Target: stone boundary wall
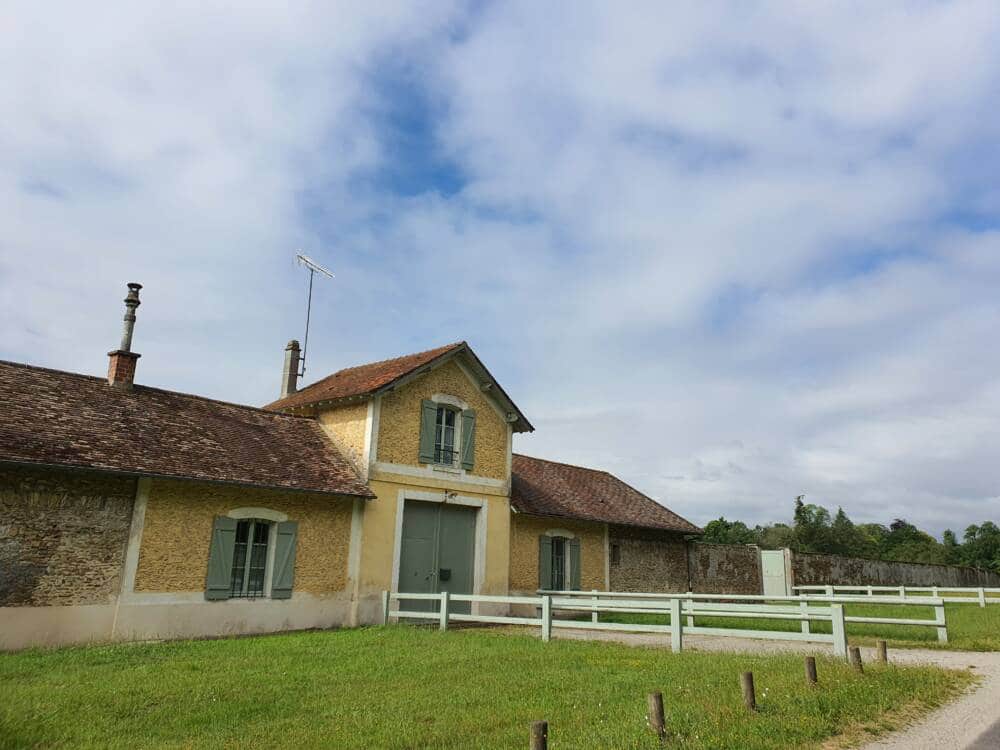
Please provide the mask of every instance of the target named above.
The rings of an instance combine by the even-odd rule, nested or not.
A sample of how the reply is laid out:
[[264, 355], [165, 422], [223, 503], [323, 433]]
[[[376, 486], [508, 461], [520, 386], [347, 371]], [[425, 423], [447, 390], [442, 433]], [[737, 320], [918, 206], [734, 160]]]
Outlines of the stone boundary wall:
[[793, 585], [887, 585], [973, 587], [1000, 587], [1000, 573], [968, 567], [864, 559], [825, 554], [792, 552]]
[[759, 549], [751, 545], [729, 545], [689, 542], [688, 547], [689, 590], [695, 593], [718, 593], [751, 594], [762, 593], [762, 584]]

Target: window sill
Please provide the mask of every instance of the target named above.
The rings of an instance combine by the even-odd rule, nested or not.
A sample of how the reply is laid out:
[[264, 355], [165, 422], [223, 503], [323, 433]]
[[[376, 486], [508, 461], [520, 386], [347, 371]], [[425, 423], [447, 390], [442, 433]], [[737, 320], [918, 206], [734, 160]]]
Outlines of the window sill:
[[463, 473], [463, 469], [453, 466], [438, 464], [431, 464], [430, 467], [433, 471], [438, 472], [459, 475]]

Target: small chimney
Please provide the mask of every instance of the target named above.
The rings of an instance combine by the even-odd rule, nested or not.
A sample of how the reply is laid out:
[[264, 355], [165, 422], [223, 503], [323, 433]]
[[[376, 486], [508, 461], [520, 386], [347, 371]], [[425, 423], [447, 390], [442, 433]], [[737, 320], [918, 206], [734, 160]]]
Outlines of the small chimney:
[[297, 380], [299, 371], [300, 355], [300, 343], [296, 340], [290, 340], [286, 346], [284, 364], [281, 387], [281, 399], [297, 391]]
[[129, 290], [125, 300], [126, 310], [120, 348], [108, 353], [109, 359], [108, 381], [111, 386], [126, 389], [130, 389], [133, 385], [136, 363], [140, 355], [131, 351], [132, 339], [136, 317], [135, 312], [140, 303], [139, 294], [142, 284], [132, 282], [127, 284]]

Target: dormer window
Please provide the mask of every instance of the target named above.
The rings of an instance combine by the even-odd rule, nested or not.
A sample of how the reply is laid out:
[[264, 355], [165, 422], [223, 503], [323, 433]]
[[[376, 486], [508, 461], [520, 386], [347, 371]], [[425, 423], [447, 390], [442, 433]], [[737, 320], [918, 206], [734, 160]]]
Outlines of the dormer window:
[[475, 431], [476, 413], [463, 401], [454, 397], [436, 393], [433, 399], [424, 400], [421, 405], [419, 452], [419, 462], [443, 469], [470, 471], [474, 470], [475, 454]]
[[456, 448], [456, 426], [458, 419], [458, 410], [448, 405], [439, 405], [436, 410], [434, 456], [434, 462], [438, 464], [453, 466], [457, 463], [458, 452]]

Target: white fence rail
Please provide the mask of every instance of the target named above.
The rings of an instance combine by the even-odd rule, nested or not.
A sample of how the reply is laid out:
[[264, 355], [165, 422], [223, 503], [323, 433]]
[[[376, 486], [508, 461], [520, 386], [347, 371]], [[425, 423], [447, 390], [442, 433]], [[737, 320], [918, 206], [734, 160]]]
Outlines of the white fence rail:
[[808, 585], [804, 586], [794, 586], [793, 590], [808, 594], [819, 592], [828, 596], [833, 596], [838, 594], [871, 596], [882, 596], [883, 592], [905, 599], [909, 597], [918, 598], [940, 598], [943, 602], [956, 603], [977, 604], [983, 608], [990, 604], [1000, 604], [1000, 588], [980, 587], [941, 587], [889, 586], [867, 585], [854, 586], [840, 585]]
[[[550, 640], [553, 628], [646, 633], [669, 635], [672, 649], [676, 652], [682, 651], [684, 634], [815, 642], [830, 644], [835, 655], [847, 657], [846, 622], [860, 622], [937, 627], [939, 639], [947, 641], [943, 604], [935, 600], [913, 601], [879, 597], [875, 601], [904, 605], [935, 605], [935, 620], [845, 616], [844, 604], [871, 600], [866, 597], [769, 597], [765, 603], [760, 596], [743, 595], [669, 594], [580, 591], [542, 592], [537, 596], [503, 596], [385, 592], [382, 596], [384, 625], [392, 619], [427, 620], [437, 622], [440, 630], [446, 630], [451, 622], [459, 622], [538, 626], [544, 641]], [[800, 623], [800, 632], [697, 626], [693, 623], [696, 616], [796, 621]], [[534, 608], [535, 616], [473, 614], [455, 613], [452, 608], [455, 602], [496, 605], [509, 606], [519, 605]], [[664, 615], [665, 624], [601, 622], [598, 616], [603, 613], [627, 613]], [[553, 618], [554, 611], [591, 612], [591, 621]], [[813, 622], [831, 622], [830, 633], [816, 633], [810, 628]], [[433, 602], [432, 611], [404, 607], [404, 602]]]
[[929, 606], [934, 608], [934, 619], [875, 616], [843, 615], [844, 622], [925, 627], [935, 627], [938, 642], [948, 642], [946, 615], [943, 602], [940, 598], [928, 597], [905, 599], [899, 597], [836, 595], [769, 596], [728, 594], [679, 594], [582, 591], [555, 591], [539, 590], [540, 594], [553, 596], [554, 609], [591, 613], [592, 624], [598, 623], [601, 611], [635, 614], [662, 614], [666, 612], [663, 601], [682, 600], [682, 613], [687, 619], [686, 631], [691, 633], [716, 634], [717, 628], [694, 627], [695, 617], [735, 617], [747, 619], [798, 620], [801, 624], [799, 634], [782, 631], [750, 631], [725, 628], [725, 635], [796, 640], [818, 640], [817, 634], [811, 632], [810, 621], [833, 621], [833, 605], [869, 603], [899, 606]]

